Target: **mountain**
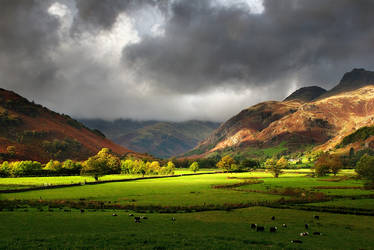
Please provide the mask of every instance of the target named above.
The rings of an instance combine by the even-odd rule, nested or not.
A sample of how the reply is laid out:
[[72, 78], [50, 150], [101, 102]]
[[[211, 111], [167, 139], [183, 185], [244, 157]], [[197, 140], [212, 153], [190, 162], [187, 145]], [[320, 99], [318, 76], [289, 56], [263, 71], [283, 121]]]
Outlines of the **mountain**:
[[304, 102], [308, 102], [313, 100], [326, 93], [327, 91], [324, 89], [320, 87], [316, 86], [313, 86], [309, 87], [304, 87], [299, 89], [294, 92], [283, 101], [294, 101], [298, 100]]
[[29, 101], [15, 93], [4, 89], [0, 89], [0, 157], [4, 160], [36, 160], [45, 162], [51, 159], [64, 160], [68, 158], [78, 160], [83, 160], [90, 156], [95, 154], [103, 147], [109, 148], [114, 152], [120, 155], [127, 154], [135, 154], [135, 153], [106, 139], [104, 135], [99, 131], [89, 129], [79, 122], [66, 115], [61, 115], [42, 106]]
[[357, 69], [354, 69], [350, 72], [345, 73], [343, 77], [337, 86], [327, 92], [319, 97], [318, 99], [322, 99], [331, 96], [341, 93], [342, 93], [355, 90], [365, 86], [372, 85], [374, 85], [374, 72], [372, 71], [368, 71], [364, 69], [360, 68], [355, 68]]
[[245, 154], [256, 157], [284, 152], [300, 151], [311, 147], [317, 150], [327, 150], [335, 148], [344, 137], [364, 126], [372, 126], [374, 122], [374, 87], [371, 76], [373, 72], [358, 69], [345, 74], [338, 86], [327, 92], [317, 87], [303, 88], [298, 90], [281, 102], [271, 101], [258, 104], [244, 110], [224, 123], [190, 152], [185, 155], [191, 157], [207, 157], [219, 153]]
[[108, 138], [121, 145], [137, 152], [146, 152], [158, 157], [167, 158], [179, 155], [188, 151], [195, 147], [198, 143], [200, 141], [207, 137], [211, 132], [219, 126], [219, 123], [204, 121], [197, 121], [195, 120], [183, 122], [147, 121], [137, 121], [126, 119], [127, 120], [121, 119], [113, 121], [108, 121], [97, 119], [88, 119], [80, 121], [90, 128], [98, 129], [104, 133]]

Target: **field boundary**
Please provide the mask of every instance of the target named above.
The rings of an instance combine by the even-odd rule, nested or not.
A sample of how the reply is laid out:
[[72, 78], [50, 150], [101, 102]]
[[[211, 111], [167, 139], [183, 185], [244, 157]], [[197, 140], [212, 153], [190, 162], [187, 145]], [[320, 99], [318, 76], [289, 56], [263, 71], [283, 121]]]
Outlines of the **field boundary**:
[[99, 181], [95, 182], [91, 182], [66, 184], [53, 185], [43, 186], [37, 186], [29, 188], [19, 189], [0, 190], [0, 194], [3, 193], [16, 193], [32, 191], [43, 190], [62, 188], [69, 187], [79, 186], [90, 185], [94, 185], [110, 183], [121, 182], [125, 182], [141, 180], [155, 179], [170, 178], [188, 176], [206, 175], [209, 174], [218, 174], [223, 172], [219, 172], [215, 171], [216, 172], [195, 173], [183, 174], [164, 176], [157, 176], [141, 177], [129, 179], [109, 180]]

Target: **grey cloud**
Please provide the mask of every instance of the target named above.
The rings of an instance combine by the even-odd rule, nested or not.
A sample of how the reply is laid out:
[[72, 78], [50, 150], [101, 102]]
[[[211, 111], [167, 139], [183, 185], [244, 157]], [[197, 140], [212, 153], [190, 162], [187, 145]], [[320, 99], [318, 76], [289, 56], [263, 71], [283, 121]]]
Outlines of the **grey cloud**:
[[72, 29], [73, 34], [79, 33], [90, 28], [92, 32], [99, 31], [103, 29], [111, 29], [113, 25], [116, 21], [118, 15], [124, 12], [131, 16], [133, 12], [143, 7], [147, 6], [151, 6], [156, 7], [160, 10], [166, 15], [167, 13], [167, 7], [170, 0], [76, 0], [76, 6], [78, 13], [75, 18], [74, 23]]
[[2, 0], [0, 3], [0, 14], [1, 18], [0, 25], [0, 81], [2, 86], [16, 90], [22, 93], [39, 93], [52, 86], [49, 85], [53, 83], [57, 68], [50, 59], [46, 52], [59, 44], [59, 38], [57, 32], [60, 22], [46, 12], [52, 1], [32, 0]]
[[372, 30], [374, 1], [368, 0], [291, 0], [287, 1], [264, 0], [265, 12], [260, 15], [250, 14], [247, 9], [235, 7], [218, 7], [210, 1], [176, 1], [172, 7], [173, 16], [165, 26], [165, 35], [160, 37], [145, 36], [140, 43], [130, 45], [123, 50], [123, 60], [125, 67], [139, 69], [139, 78], [152, 81], [154, 87], [170, 89], [180, 93], [194, 93], [221, 85], [243, 85], [251, 87], [271, 85], [277, 83], [287, 88], [287, 82], [296, 78], [304, 84], [311, 82], [331, 87], [344, 72], [356, 66], [372, 66], [374, 59], [369, 53], [373, 48], [373, 34]]

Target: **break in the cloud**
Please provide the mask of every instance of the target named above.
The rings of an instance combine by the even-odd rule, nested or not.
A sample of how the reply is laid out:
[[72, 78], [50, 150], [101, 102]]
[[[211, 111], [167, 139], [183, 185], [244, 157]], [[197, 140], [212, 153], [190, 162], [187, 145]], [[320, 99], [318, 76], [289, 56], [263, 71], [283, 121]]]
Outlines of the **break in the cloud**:
[[200, 119], [222, 121], [248, 106], [269, 99], [281, 99], [298, 87], [314, 84], [329, 88], [336, 84], [343, 73], [355, 67], [373, 68], [374, 33], [372, 29], [374, 1], [368, 0], [209, 0], [203, 1], [173, 0], [1, 0], [0, 5], [0, 86], [11, 89], [52, 109], [78, 117], [111, 119], [120, 118], [175, 120]]

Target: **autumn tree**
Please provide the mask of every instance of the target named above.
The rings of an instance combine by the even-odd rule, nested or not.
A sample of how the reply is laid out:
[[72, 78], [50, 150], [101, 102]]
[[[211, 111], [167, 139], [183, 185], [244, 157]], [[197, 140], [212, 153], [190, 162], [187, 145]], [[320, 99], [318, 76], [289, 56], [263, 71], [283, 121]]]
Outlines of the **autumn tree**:
[[324, 176], [330, 172], [331, 171], [335, 176], [342, 168], [343, 164], [339, 157], [336, 155], [331, 155], [327, 152], [323, 152], [325, 153], [321, 153], [319, 157], [315, 163], [314, 170], [315, 170], [315, 174], [320, 177]]
[[224, 171], [229, 172], [231, 170], [231, 166], [235, 163], [232, 157], [228, 155], [227, 155], [223, 157], [216, 165], [218, 168], [223, 170]]
[[82, 175], [90, 175], [94, 177], [97, 182], [99, 178], [100, 177], [109, 174], [116, 174], [120, 173], [121, 169], [120, 159], [116, 156], [112, 155], [110, 150], [106, 148], [103, 148], [102, 150], [98, 152], [96, 156], [91, 157], [83, 163], [82, 169], [81, 172]]

